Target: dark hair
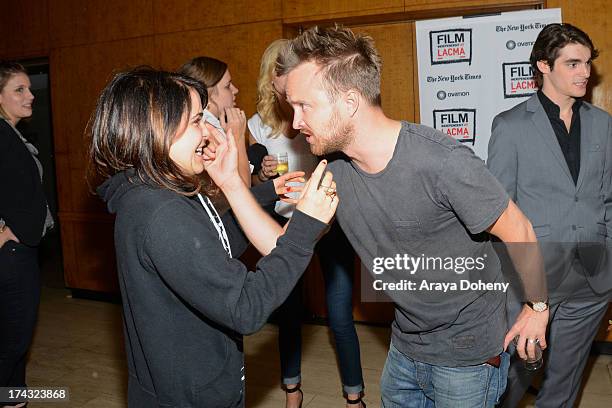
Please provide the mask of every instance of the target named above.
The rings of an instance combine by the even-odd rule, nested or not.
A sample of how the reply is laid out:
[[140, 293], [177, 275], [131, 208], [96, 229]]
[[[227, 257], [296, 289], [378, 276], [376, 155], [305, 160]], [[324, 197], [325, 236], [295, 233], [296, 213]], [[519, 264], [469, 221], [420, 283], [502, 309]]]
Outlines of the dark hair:
[[537, 61], [546, 61], [552, 70], [560, 50], [570, 43], [580, 44], [590, 49], [591, 53], [591, 61], [598, 57], [599, 52], [595, 48], [589, 36], [584, 32], [578, 28], [570, 24], [562, 24], [556, 23], [547, 25], [539, 34], [534, 44], [530, 57], [530, 62], [537, 80], [540, 86], [543, 78], [542, 73], [537, 66]]
[[133, 70], [117, 74], [107, 85], [99, 97], [96, 108], [88, 126], [92, 137], [89, 155], [91, 168], [104, 178], [110, 177], [119, 172], [129, 169], [135, 169], [137, 175], [143, 182], [171, 190], [184, 195], [193, 195], [201, 189], [202, 175], [185, 176], [169, 156], [170, 146], [176, 134], [181, 131], [183, 119], [192, 109], [191, 103], [190, 90], [195, 90], [202, 100], [202, 106], [206, 105], [207, 95], [202, 85], [196, 80], [179, 74], [154, 70], [148, 67], [140, 67]]
[[288, 46], [283, 49], [278, 58], [276, 71], [279, 76], [287, 74], [303, 62], [314, 62], [322, 66], [322, 75], [323, 83], [332, 101], [339, 91], [357, 90], [372, 105], [381, 106], [380, 91], [380, 82], [382, 63], [374, 44], [374, 40], [369, 36], [355, 33], [349, 29], [337, 25], [331, 27], [324, 28], [316, 26], [304, 31], [301, 35], [290, 41]]
[[191, 59], [178, 69], [178, 73], [188, 76], [197, 80], [204, 84], [207, 89], [210, 90], [220, 81], [227, 70], [227, 63], [211, 57], [202, 56]]
[[[15, 61], [8, 61], [0, 60], [0, 92], [2, 92], [7, 83], [10, 79], [13, 76], [21, 73], [27, 75], [27, 71], [22, 65]], [[0, 105], [0, 117], [7, 118], [6, 111], [5, 113]]]

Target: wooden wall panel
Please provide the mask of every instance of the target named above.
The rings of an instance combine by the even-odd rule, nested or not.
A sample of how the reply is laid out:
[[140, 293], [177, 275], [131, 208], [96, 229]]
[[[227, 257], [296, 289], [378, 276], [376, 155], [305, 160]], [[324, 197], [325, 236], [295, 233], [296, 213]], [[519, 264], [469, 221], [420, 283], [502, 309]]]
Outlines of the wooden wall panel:
[[47, 55], [49, 50], [48, 32], [49, 32], [47, 13], [47, 0], [3, 0], [0, 6], [0, 57], [7, 58], [13, 58], [36, 57]]
[[51, 42], [51, 47], [62, 47], [137, 37], [153, 34], [152, 0], [90, 0], [86, 1], [78, 0], [49, 0], [49, 22]]
[[501, 10], [518, 7], [529, 7], [535, 4], [542, 4], [544, 0], [405, 0], [405, 11], [409, 12], [416, 11], [420, 12], [428, 10], [437, 10], [445, 12], [452, 10], [464, 10], [471, 9], [485, 11], [488, 9]]
[[340, 0], [330, 1], [308, 0], [283, 0], [283, 21], [289, 23], [293, 23], [303, 21], [311, 21], [315, 20], [373, 15], [402, 12], [404, 11], [404, 0], [382, 0], [378, 1], [364, 0]]
[[87, 181], [86, 157], [81, 160], [82, 167], [71, 168], [68, 174], [64, 175], [64, 183], [70, 183], [69, 190], [70, 207], [79, 212], [97, 214], [107, 214], [106, 204], [95, 193], [95, 189], [99, 186], [94, 184], [90, 187]]
[[57, 149], [54, 156], [55, 162], [57, 196], [59, 211], [71, 211], [73, 210], [71, 194], [72, 194], [72, 184], [70, 181], [70, 161], [68, 152], [58, 152]]
[[56, 142], [56, 153], [62, 156], [62, 166], [58, 168], [58, 187], [62, 193], [66, 183], [70, 185], [70, 201], [65, 201], [67, 195], [61, 194], [59, 203], [60, 211], [85, 211], [100, 208], [96, 198], [89, 195], [85, 179], [87, 141], [84, 132], [88, 120], [94, 108], [99, 93], [115, 72], [134, 66], [153, 63], [153, 37], [143, 37], [135, 39], [101, 43], [92, 45], [54, 49], [50, 60], [52, 76], [52, 96], [54, 135]]
[[610, 25], [612, 18], [612, 8], [609, 0], [591, 0], [587, 2], [578, 2], [571, 0], [547, 0], [547, 8], [562, 7], [563, 21], [574, 25], [585, 31], [591, 38], [597, 48], [602, 51], [599, 57], [595, 62], [591, 82], [593, 86], [590, 99], [592, 103], [612, 113], [612, 29]]
[[119, 291], [117, 280], [113, 233], [113, 219], [109, 217], [81, 216], [77, 214], [64, 213], [60, 215], [60, 219], [65, 262], [65, 278], [67, 287], [115, 293]]
[[217, 58], [227, 63], [234, 83], [239, 89], [239, 93], [237, 97], [237, 105], [246, 111], [248, 117], [255, 112], [256, 94], [256, 82], [258, 75], [261, 55], [267, 46], [274, 40], [282, 37], [282, 24], [278, 22], [255, 23], [162, 35], [155, 36], [155, 63], [165, 69], [174, 70], [191, 58], [198, 56], [209, 56]]
[[520, 8], [531, 7], [536, 4], [542, 4], [544, 0], [507, 0], [503, 1], [491, 0], [386, 0], [376, 1], [360, 0], [354, 1], [342, 0], [323, 2], [315, 0], [283, 0], [283, 21], [288, 24], [297, 24], [305, 22], [324, 21], [331, 21], [337, 19], [341, 19], [349, 22], [353, 19], [374, 21], [378, 22], [419, 18], [437, 18], [445, 16], [456, 15], [467, 12], [472, 14], [488, 12], [492, 10], [510, 10]]
[[414, 23], [410, 22], [398, 23], [358, 26], [350, 27], [356, 32], [366, 33], [373, 37], [383, 62], [381, 91], [382, 99], [382, 105], [387, 115], [394, 119], [414, 121], [414, 110], [415, 96], [413, 78], [416, 74], [414, 70], [415, 64], [414, 60], [416, 52], [413, 48], [413, 41]]
[[80, 287], [79, 282], [79, 274], [78, 270], [79, 258], [75, 248], [76, 242], [74, 232], [73, 224], [61, 214], [58, 214], [59, 218], [60, 233], [62, 244], [62, 249], [64, 272], [64, 279], [67, 286], [78, 288]]
[[153, 0], [154, 25], [156, 34], [203, 29], [245, 23], [280, 19], [282, 7], [281, 0], [261, 0], [257, 1], [247, 0], [222, 1], [210, 0], [176, 0], [170, 6], [166, 0]]

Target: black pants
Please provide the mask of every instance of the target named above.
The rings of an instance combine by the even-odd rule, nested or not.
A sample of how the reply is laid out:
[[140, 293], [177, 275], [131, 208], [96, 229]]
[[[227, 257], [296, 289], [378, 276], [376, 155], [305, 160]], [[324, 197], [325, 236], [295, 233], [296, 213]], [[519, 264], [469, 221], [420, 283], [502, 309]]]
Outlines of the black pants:
[[36, 248], [31, 248], [8, 240], [0, 249], [0, 387], [21, 387], [26, 386], [25, 377], [26, 356], [31, 343], [36, 320], [40, 298], [40, 276]]

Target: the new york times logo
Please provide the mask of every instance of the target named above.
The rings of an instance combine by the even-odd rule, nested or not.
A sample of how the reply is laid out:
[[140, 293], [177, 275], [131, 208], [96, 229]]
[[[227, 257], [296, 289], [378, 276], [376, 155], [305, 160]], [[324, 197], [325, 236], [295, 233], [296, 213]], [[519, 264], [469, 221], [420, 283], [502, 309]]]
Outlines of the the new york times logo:
[[431, 65], [467, 62], [471, 65], [472, 53], [472, 29], [449, 29], [451, 30], [429, 31], [430, 44]]
[[502, 63], [503, 75], [504, 98], [526, 97], [535, 93], [538, 88], [534, 75], [533, 69], [529, 62], [516, 62], [512, 63]]
[[439, 130], [461, 142], [470, 143], [474, 146], [476, 135], [475, 136], [476, 122], [476, 109], [460, 108], [454, 109], [433, 110], [434, 128]]

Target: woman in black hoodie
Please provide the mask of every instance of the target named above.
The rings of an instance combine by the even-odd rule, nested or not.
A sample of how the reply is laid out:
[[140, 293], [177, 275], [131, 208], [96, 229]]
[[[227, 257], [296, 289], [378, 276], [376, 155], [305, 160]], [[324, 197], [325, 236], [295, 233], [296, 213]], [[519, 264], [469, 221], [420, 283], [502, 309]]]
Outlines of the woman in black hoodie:
[[[330, 173], [323, 174], [326, 162], [321, 163], [304, 189], [292, 221], [284, 232], [257, 204], [271, 202], [290, 189], [284, 183], [301, 174], [292, 174], [249, 191], [237, 172], [237, 147], [230, 132], [226, 138], [202, 120], [202, 107], [206, 105], [206, 92], [195, 80], [176, 74], [143, 68], [117, 75], [102, 92], [91, 123], [92, 140], [90, 154], [93, 167], [99, 175], [108, 178], [98, 191], [107, 203], [109, 211], [116, 214], [115, 245], [123, 307], [129, 379], [128, 404], [133, 407], [239, 407], [244, 405], [244, 383], [245, 373], [241, 335], [255, 332], [265, 323], [269, 314], [283, 302], [310, 261], [314, 244], [335, 212], [338, 202]], [[237, 258], [248, 243], [243, 233], [264, 256], [253, 274]], [[222, 192], [232, 207], [234, 218], [229, 212], [220, 218], [209, 198], [217, 190]]]

